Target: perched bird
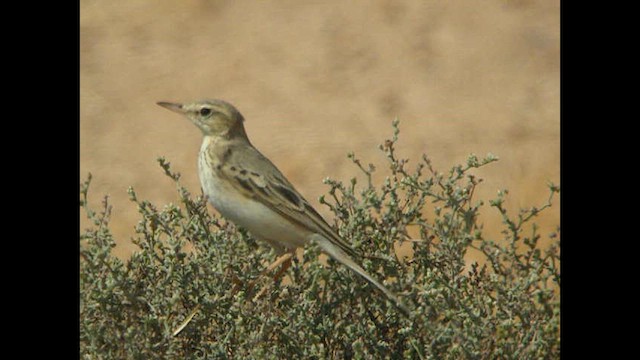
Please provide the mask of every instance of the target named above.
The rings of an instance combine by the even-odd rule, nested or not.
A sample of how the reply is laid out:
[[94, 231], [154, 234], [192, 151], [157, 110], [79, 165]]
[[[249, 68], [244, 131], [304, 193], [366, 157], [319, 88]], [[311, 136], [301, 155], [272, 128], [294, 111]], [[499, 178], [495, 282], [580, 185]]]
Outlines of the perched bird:
[[408, 314], [406, 306], [388, 289], [372, 277], [359, 265], [354, 261], [355, 252], [341, 237], [301, 195], [272, 162], [263, 155], [250, 143], [243, 125], [244, 118], [234, 106], [222, 100], [205, 100], [187, 104], [164, 102], [157, 102], [158, 105], [185, 116], [201, 130], [204, 137], [199, 154], [198, 162], [199, 176], [203, 191], [212, 205], [227, 219], [249, 231], [256, 238], [266, 241], [280, 252], [293, 251], [311, 241], [316, 242], [323, 251], [364, 278], [383, 292], [403, 313]]

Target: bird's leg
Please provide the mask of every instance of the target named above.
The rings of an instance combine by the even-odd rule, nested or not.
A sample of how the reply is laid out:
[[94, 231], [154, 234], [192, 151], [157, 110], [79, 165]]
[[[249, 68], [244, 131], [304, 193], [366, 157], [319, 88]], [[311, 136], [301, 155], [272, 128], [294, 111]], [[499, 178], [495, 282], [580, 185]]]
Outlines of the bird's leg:
[[276, 281], [280, 279], [283, 275], [286, 270], [291, 266], [292, 258], [294, 253], [293, 252], [288, 252], [282, 255], [266, 268], [261, 275], [264, 275], [265, 273], [273, 271], [277, 267], [283, 264], [280, 270], [276, 274], [273, 279]]
[[[275, 274], [273, 278], [274, 282], [278, 282], [285, 273], [291, 265], [293, 256], [295, 250], [283, 254], [279, 257], [262, 272], [259, 276], [263, 276], [267, 273], [272, 271], [278, 267], [278, 266], [282, 265], [279, 271]], [[267, 288], [265, 285], [254, 297], [253, 300], [254, 302], [258, 299], [263, 295]]]

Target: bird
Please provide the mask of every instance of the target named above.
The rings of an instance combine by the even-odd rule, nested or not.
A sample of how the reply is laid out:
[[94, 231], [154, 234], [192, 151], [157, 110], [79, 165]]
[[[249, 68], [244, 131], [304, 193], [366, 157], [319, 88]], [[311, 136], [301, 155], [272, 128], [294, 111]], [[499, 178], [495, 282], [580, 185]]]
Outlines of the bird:
[[156, 102], [160, 106], [184, 116], [199, 128], [203, 136], [198, 158], [198, 173], [202, 189], [211, 204], [224, 218], [245, 229], [255, 238], [267, 242], [280, 254], [294, 251], [310, 242], [315, 242], [328, 255], [356, 273], [380, 290], [405, 315], [409, 314], [409, 310], [397, 296], [364, 270], [355, 260], [358, 256], [355, 251], [324, 219], [294, 187], [273, 163], [252, 145], [245, 130], [243, 116], [231, 103], [217, 99], [208, 99], [189, 103]]

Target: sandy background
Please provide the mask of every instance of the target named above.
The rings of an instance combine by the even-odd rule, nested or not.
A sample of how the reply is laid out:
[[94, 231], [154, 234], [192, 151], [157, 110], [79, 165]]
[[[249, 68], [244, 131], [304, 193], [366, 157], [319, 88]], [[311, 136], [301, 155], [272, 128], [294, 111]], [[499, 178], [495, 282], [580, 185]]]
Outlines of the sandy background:
[[[326, 176], [346, 180], [357, 173], [345, 154], [351, 151], [366, 162], [382, 165], [383, 157], [376, 146], [391, 135], [391, 121], [397, 116], [401, 122], [399, 154], [416, 160], [425, 152], [442, 172], [465, 160], [469, 153], [498, 155], [501, 160], [476, 173], [485, 179], [475, 198], [493, 198], [499, 188], [510, 189], [509, 209], [543, 204], [547, 196], [546, 181], [559, 182], [560, 77], [559, 72], [559, 1], [472, 1], [214, 1], [194, 0], [172, 1], [80, 1], [81, 69], [80, 170], [83, 177], [90, 171], [94, 175], [90, 195], [95, 208], [106, 193], [114, 207], [112, 225], [118, 244], [115, 253], [125, 256], [136, 248], [129, 242], [137, 219], [136, 207], [127, 199], [126, 187], [133, 186], [140, 197], [161, 205], [178, 200], [175, 188], [155, 160], [164, 155], [183, 176], [182, 182], [195, 193], [199, 192], [196, 161], [202, 134], [186, 120], [155, 105], [155, 101], [188, 101], [204, 98], [220, 98], [234, 103], [247, 119], [245, 126], [253, 144], [274, 161], [296, 186], [325, 216], [329, 213], [316, 202], [328, 187], [321, 182]], [[545, 236], [559, 224], [559, 199], [552, 209], [538, 219]], [[487, 204], [482, 220], [488, 232], [496, 228], [497, 218]]]

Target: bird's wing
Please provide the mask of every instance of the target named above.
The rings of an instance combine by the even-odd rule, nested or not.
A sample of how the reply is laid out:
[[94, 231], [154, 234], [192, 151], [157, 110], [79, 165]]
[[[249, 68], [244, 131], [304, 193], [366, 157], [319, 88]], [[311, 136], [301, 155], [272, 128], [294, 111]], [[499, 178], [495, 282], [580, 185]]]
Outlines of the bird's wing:
[[275, 211], [295, 224], [319, 234], [330, 240], [351, 256], [356, 256], [355, 252], [306, 200], [302, 196], [275, 166], [274, 164], [253, 147], [233, 148], [232, 155], [217, 170], [238, 190], [246, 196], [252, 198]]

